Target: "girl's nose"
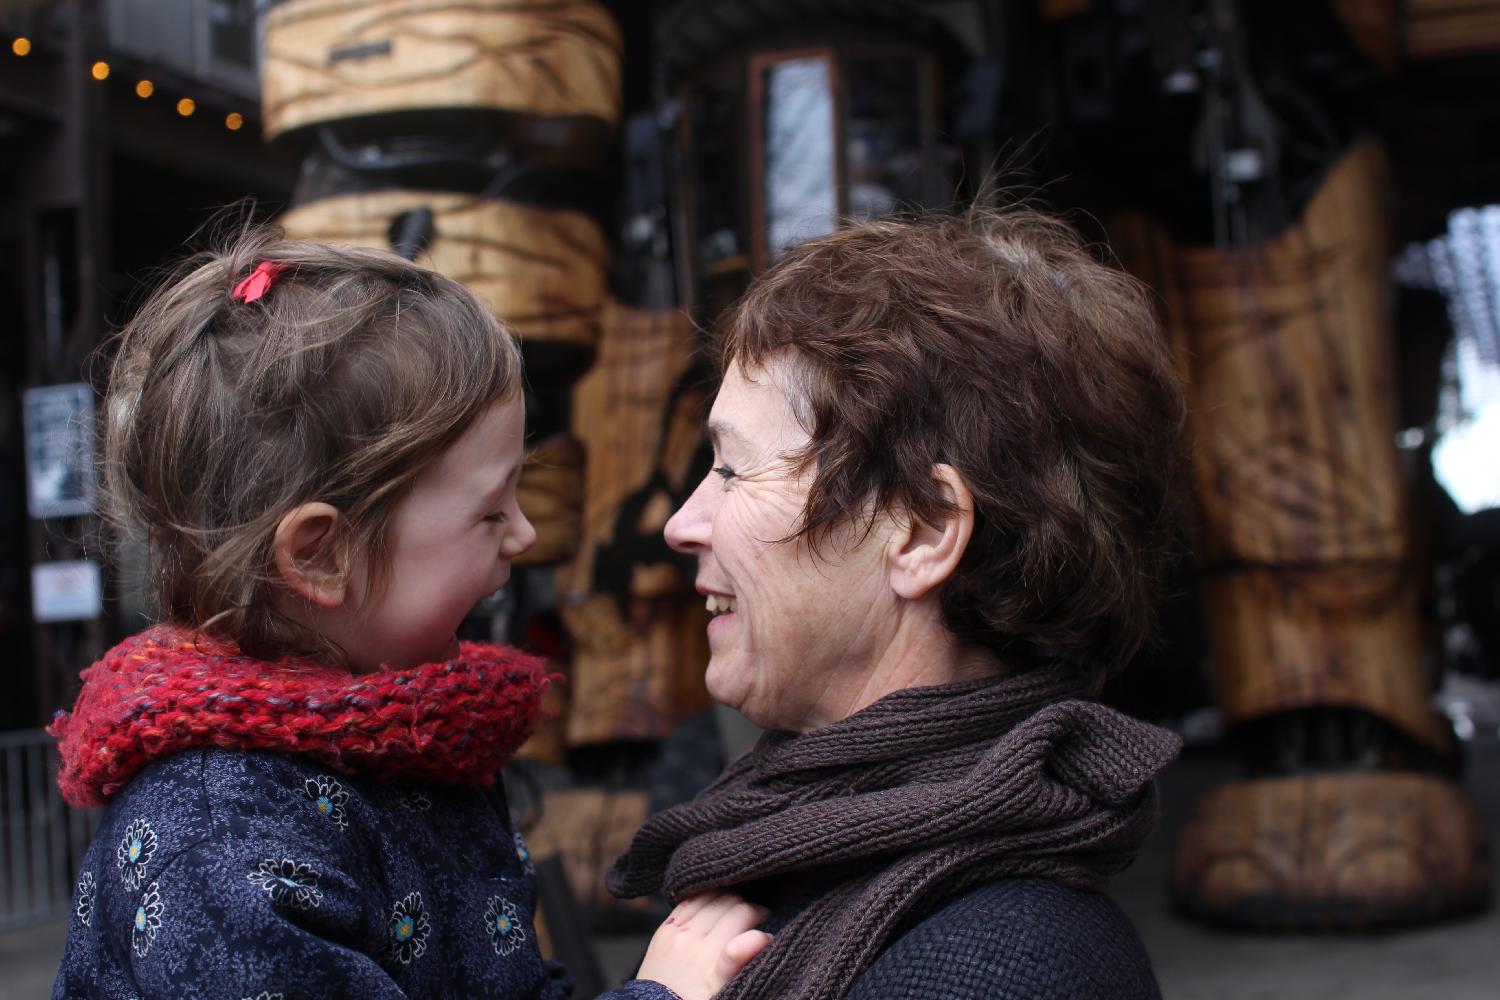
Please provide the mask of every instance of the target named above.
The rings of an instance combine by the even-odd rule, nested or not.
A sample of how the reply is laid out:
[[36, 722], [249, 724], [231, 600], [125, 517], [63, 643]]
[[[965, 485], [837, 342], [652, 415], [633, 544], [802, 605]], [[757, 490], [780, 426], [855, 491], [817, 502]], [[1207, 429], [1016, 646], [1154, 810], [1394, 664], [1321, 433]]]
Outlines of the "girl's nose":
[[502, 555], [507, 559], [514, 559], [532, 548], [537, 538], [536, 528], [518, 507], [516, 515], [502, 545]]

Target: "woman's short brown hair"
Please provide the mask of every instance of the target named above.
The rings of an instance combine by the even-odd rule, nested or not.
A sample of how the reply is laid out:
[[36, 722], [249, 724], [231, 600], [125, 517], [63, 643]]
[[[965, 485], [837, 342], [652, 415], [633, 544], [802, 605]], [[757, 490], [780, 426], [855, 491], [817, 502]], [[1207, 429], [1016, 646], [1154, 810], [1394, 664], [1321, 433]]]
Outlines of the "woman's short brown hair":
[[947, 625], [961, 641], [987, 647], [1013, 668], [1063, 660], [1082, 670], [1092, 690], [1139, 651], [1152, 631], [1158, 582], [1173, 538], [1184, 437], [1184, 396], [1144, 285], [1097, 260], [1065, 222], [1028, 208], [974, 208], [964, 214], [867, 222], [791, 247], [745, 294], [718, 339], [720, 372], [734, 362], [751, 369], [788, 350], [799, 361], [791, 403], [812, 439], [798, 460], [816, 471], [799, 530], [816, 548], [826, 529], [855, 512], [894, 512], [933, 522], [952, 510], [930, 472], [934, 463], [948, 463], [960, 472], [975, 499], [975, 531], [958, 569], [939, 594]]
[[[221, 248], [191, 257], [160, 285], [119, 335], [104, 405], [104, 516], [146, 545], [149, 595], [166, 621], [226, 636], [255, 656], [309, 653], [339, 658], [342, 653], [280, 613], [270, 548], [279, 520], [301, 502], [324, 501], [341, 511], [341, 551], [363, 557], [374, 586], [382, 585], [389, 561], [383, 538], [391, 513], [415, 478], [491, 403], [520, 394], [520, 355], [512, 337], [461, 284], [387, 252], [283, 239], [269, 226], [240, 233]], [[247, 302], [231, 295], [234, 287], [265, 261], [284, 267], [263, 297]]]

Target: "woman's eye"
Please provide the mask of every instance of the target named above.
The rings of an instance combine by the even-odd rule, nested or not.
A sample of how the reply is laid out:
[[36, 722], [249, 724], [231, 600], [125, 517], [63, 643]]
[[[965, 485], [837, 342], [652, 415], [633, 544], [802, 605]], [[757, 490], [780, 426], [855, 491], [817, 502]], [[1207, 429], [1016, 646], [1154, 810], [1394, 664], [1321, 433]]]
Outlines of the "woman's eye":
[[721, 465], [713, 468], [711, 471], [719, 476], [726, 481], [734, 477], [734, 471], [726, 466]]
[[508, 519], [504, 512], [495, 512], [485, 516], [483, 520], [487, 522], [499, 524], [505, 523]]

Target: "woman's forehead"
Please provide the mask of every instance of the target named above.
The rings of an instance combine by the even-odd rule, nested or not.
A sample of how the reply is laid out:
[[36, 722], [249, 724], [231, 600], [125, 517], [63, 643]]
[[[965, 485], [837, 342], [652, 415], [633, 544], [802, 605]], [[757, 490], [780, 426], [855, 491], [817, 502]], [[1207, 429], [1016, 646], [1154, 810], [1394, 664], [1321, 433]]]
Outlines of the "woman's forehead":
[[788, 399], [790, 363], [773, 358], [767, 364], [746, 370], [736, 360], [727, 369], [710, 412], [706, 430], [711, 442], [718, 446], [736, 443], [753, 444], [774, 440], [784, 444], [806, 443], [807, 435], [793, 412]]

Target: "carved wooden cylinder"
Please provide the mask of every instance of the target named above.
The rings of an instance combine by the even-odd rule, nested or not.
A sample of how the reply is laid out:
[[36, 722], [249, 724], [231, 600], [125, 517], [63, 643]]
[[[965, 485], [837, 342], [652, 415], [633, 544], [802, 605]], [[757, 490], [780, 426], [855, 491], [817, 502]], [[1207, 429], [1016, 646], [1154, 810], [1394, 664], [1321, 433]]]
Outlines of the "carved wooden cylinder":
[[687, 489], [706, 395], [693, 373], [693, 327], [685, 314], [645, 312], [610, 302], [601, 313], [601, 338], [596, 365], [574, 387], [573, 429], [588, 450], [582, 539], [579, 557], [557, 574], [559, 609], [574, 641], [567, 740], [573, 746], [621, 740], [659, 740], [669, 735], [679, 718], [708, 705], [702, 674], [707, 661], [706, 611], [662, 539], [661, 530]]
[[1405, 0], [1402, 12], [1407, 53], [1414, 59], [1437, 59], [1500, 49], [1500, 0]]
[[592, 0], [467, 0], [289, 0], [274, 7], [267, 20], [262, 75], [262, 103], [267, 138], [312, 125], [376, 116], [461, 109], [550, 117], [563, 124], [569, 119], [593, 119], [611, 129], [619, 118], [622, 37], [607, 9]]
[[392, 189], [332, 196], [291, 208], [279, 220], [289, 237], [388, 248], [391, 221], [403, 213], [424, 208], [432, 211], [435, 234], [417, 262], [462, 282], [520, 335], [522, 342], [539, 341], [591, 350], [597, 335], [597, 316], [607, 288], [608, 246], [603, 232], [592, 219], [580, 212], [543, 208], [465, 194]]
[[1436, 776], [1404, 772], [1305, 775], [1236, 782], [1211, 790], [1198, 804], [1179, 845], [1171, 881], [1172, 897], [1178, 908], [1210, 922], [1272, 930], [1370, 928], [1415, 923], [1485, 908], [1490, 874], [1486, 832], [1475, 807], [1459, 786]]
[[1159, 231], [1139, 227], [1122, 232], [1121, 251], [1162, 296], [1191, 403], [1204, 594], [1221, 706], [1229, 723], [1309, 705], [1360, 707], [1383, 716], [1430, 745], [1443, 746], [1448, 738], [1427, 702], [1401, 480], [1397, 464], [1393, 374], [1385, 286], [1389, 244], [1385, 229], [1386, 163], [1378, 145], [1357, 145], [1333, 168], [1295, 226], [1271, 241], [1238, 249], [1172, 246]]

